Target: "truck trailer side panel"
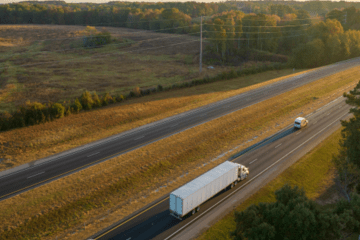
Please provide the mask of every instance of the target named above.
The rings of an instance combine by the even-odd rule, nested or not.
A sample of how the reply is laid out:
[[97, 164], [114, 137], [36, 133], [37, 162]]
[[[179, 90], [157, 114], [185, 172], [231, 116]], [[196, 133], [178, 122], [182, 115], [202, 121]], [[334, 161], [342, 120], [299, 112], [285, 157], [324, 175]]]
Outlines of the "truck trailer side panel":
[[239, 165], [228, 161], [219, 165], [213, 169], [202, 175], [190, 182], [179, 188], [170, 194], [170, 210], [174, 212], [181, 217], [185, 215], [190, 212], [198, 206], [209, 199], [238, 179], [238, 171]]

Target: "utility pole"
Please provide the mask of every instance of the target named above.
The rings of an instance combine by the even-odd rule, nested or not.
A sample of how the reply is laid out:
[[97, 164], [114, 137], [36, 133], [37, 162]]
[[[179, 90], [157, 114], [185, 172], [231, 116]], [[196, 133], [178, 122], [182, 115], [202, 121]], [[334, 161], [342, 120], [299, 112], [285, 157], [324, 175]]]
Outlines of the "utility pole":
[[201, 17], [200, 32], [200, 51], [199, 66], [199, 73], [203, 72], [202, 71], [202, 15]]
[[345, 23], [346, 25], [347, 16], [347, 12], [345, 12]]

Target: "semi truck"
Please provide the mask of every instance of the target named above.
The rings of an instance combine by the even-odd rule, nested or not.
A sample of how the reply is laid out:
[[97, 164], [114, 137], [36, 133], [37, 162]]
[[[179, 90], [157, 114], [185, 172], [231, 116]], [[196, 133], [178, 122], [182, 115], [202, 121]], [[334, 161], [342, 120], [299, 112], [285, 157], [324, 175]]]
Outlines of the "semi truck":
[[200, 210], [200, 205], [227, 187], [232, 188], [240, 181], [245, 179], [249, 174], [249, 169], [240, 164], [228, 161], [221, 164], [186, 184], [172, 192], [169, 199], [169, 205], [170, 215], [171, 215], [180, 220], [187, 214], [194, 214]]

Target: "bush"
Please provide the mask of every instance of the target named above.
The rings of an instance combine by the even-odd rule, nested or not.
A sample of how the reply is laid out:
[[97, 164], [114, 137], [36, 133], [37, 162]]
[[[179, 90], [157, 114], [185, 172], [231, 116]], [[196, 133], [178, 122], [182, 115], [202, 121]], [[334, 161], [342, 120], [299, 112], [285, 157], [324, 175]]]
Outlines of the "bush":
[[162, 85], [158, 85], [157, 87], [157, 91], [163, 91], [163, 86]]
[[140, 97], [141, 95], [141, 91], [139, 87], [138, 86], [134, 88], [133, 91], [136, 97]]
[[58, 103], [56, 103], [51, 106], [51, 113], [53, 114], [51, 114], [53, 118], [62, 118], [64, 116], [65, 108], [62, 104]]
[[106, 93], [104, 96], [103, 100], [102, 98], [102, 105], [105, 106], [111, 103], [113, 103], [112, 97], [111, 97], [109, 93]]
[[85, 91], [82, 95], [80, 99], [81, 104], [83, 109], [87, 110], [91, 110], [94, 104], [94, 102], [90, 93], [91, 92]]
[[95, 90], [92, 97], [93, 101], [93, 107], [98, 108], [96, 107], [101, 107], [101, 102]]
[[82, 110], [82, 106], [79, 100], [78, 99], [77, 97], [74, 102], [71, 106], [72, 110], [73, 108], [74, 113], [80, 113], [78, 112]]
[[120, 102], [126, 99], [125, 96], [121, 95], [117, 95], [116, 98], [117, 102]]

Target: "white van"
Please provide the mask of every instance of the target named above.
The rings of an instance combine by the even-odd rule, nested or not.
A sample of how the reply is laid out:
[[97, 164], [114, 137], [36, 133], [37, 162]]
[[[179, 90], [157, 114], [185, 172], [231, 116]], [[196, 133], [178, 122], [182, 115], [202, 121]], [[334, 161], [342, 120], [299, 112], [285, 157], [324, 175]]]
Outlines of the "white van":
[[308, 120], [306, 120], [306, 119], [302, 117], [299, 117], [295, 119], [294, 127], [299, 129], [306, 126], [308, 122]]

